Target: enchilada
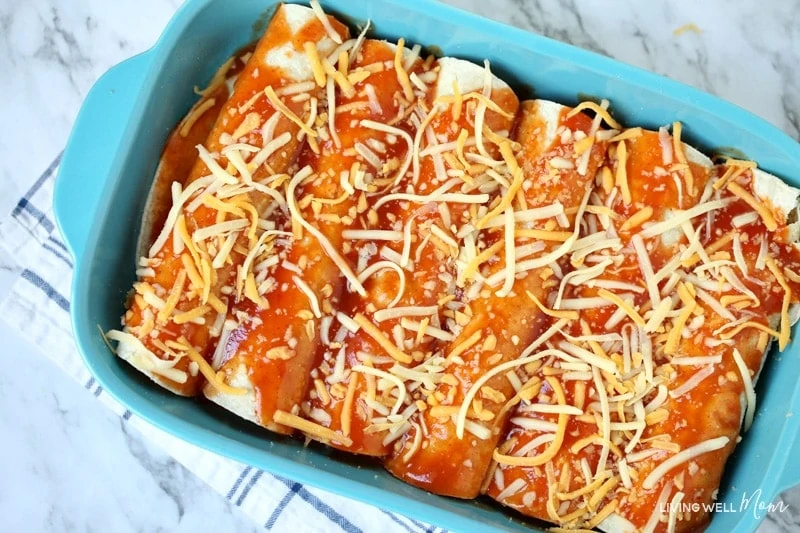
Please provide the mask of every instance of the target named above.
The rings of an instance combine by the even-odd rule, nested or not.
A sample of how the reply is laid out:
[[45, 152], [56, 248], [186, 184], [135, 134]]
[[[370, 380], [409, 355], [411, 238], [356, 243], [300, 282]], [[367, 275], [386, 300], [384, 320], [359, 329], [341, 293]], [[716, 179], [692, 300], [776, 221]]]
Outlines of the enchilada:
[[[514, 394], [513, 381], [504, 375], [489, 376], [493, 370], [517, 359], [546, 329], [550, 316], [541, 307], [555, 287], [553, 281], [555, 273], [569, 271], [568, 253], [576, 241], [581, 228], [581, 219], [598, 170], [605, 156], [605, 141], [598, 138], [601, 115], [594, 120], [579, 112], [571, 115], [570, 109], [555, 103], [541, 100], [525, 102], [516, 138], [520, 148], [509, 163], [512, 177], [501, 201], [474, 225], [480, 249], [464, 277], [473, 284], [466, 288], [461, 300], [468, 318], [452, 342], [444, 348], [446, 378], [428, 399], [432, 407], [421, 414], [419, 427], [427, 429], [414, 453], [401, 448], [388, 464], [389, 471], [407, 481], [437, 493], [463, 498], [476, 498], [505, 422], [502, 407]], [[415, 438], [409, 437], [403, 448], [412, 448]]]
[[[455, 58], [440, 58], [430, 71], [416, 76], [414, 83], [425, 88], [407, 121], [415, 142], [410, 148], [411, 170], [392, 188], [371, 197], [373, 220], [382, 221], [377, 232], [350, 232], [361, 251], [360, 276], [365, 278], [366, 296], [351, 293], [338, 310], [324, 354], [309, 401], [303, 405], [303, 413], [327, 429], [339, 432], [347, 441], [332, 444], [351, 452], [379, 456], [390, 454], [396, 442], [408, 434], [414, 423], [410, 420], [437, 377], [436, 345], [451, 337], [447, 324], [457, 310], [451, 295], [455, 287], [458, 246], [454, 244], [463, 228], [474, 222], [476, 204], [485, 203], [500, 188], [486, 172], [489, 167], [482, 161], [499, 155], [500, 144], [509, 142], [507, 136], [519, 102], [506, 84], [492, 75], [488, 69]], [[384, 235], [387, 241], [369, 240]]]
[[[159, 384], [178, 394], [196, 396], [207, 379], [230, 391], [216, 376], [208, 363], [233, 303], [232, 281], [252, 248], [258, 244], [258, 233], [275, 225], [281, 211], [280, 176], [291, 168], [307, 137], [315, 137], [306, 124], [318, 89], [313, 82], [312, 57], [306, 53], [306, 43], [311, 43], [319, 55], [333, 52], [348, 30], [335, 20], [319, 16], [310, 8], [285, 4], [278, 9], [235, 84], [235, 89], [224, 105], [206, 142], [197, 146], [198, 156], [184, 187], [174, 181], [172, 187], [173, 204], [157, 237], [137, 265], [138, 278], [120, 331], [109, 332], [108, 339], [119, 342], [115, 353]], [[237, 299], [244, 291], [237, 290]]]
[[[567, 527], [598, 528], [609, 531], [689, 531], [706, 524], [726, 460], [735, 446], [743, 420], [746, 431], [755, 412], [753, 385], [771, 337], [786, 345], [791, 318], [787, 313], [794, 296], [785, 269], [792, 273], [799, 255], [791, 241], [798, 193], [770, 176], [736, 162], [713, 170], [709, 160], [664, 133], [628, 130], [625, 166], [632, 200], [626, 204], [617, 184], [597, 187], [597, 200], [614, 211], [596, 226], [614, 229], [623, 255], [615, 264], [614, 251], [598, 256], [595, 271], [565, 284], [567, 296], [555, 305], [575, 302], [583, 307], [578, 318], [540, 353], [539, 392], [519, 404], [505, 441], [494, 454], [499, 464], [487, 481], [490, 496], [525, 513]], [[781, 208], [763, 192], [778, 187], [785, 196]], [[618, 147], [611, 164], [620, 169], [620, 154]]]

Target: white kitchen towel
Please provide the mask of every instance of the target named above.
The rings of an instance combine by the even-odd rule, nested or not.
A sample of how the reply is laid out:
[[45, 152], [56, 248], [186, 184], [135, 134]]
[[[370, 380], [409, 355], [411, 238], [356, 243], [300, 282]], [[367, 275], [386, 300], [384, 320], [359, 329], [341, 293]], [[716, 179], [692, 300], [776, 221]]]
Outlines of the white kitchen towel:
[[60, 155], [19, 201], [9, 218], [0, 223], [0, 243], [18, 263], [21, 273], [7, 298], [0, 306], [0, 316], [29, 339], [69, 375], [129, 424], [137, 428], [145, 437], [163, 447], [169, 454], [268, 530], [287, 530], [301, 523], [303, 531], [346, 531], [350, 533], [377, 531], [384, 533], [432, 532], [441, 530], [411, 519], [310, 487], [228, 459], [191, 445], [155, 428], [131, 413], [103, 391], [83, 364], [72, 337], [69, 313], [70, 305], [69, 297], [72, 274], [72, 261], [55, 225], [52, 210], [53, 187]]

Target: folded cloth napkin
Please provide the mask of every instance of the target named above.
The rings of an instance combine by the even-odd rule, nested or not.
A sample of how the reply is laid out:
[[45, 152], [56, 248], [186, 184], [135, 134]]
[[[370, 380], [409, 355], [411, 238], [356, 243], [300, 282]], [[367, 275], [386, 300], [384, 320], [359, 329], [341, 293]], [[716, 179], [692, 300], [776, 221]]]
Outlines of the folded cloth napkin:
[[10, 217], [0, 223], [0, 243], [21, 267], [21, 273], [7, 298], [0, 306], [0, 316], [25, 336], [69, 375], [123, 419], [125, 424], [132, 425], [148, 439], [156, 443], [189, 470], [267, 529], [285, 530], [303, 523], [303, 531], [346, 531], [350, 533], [381, 530], [386, 533], [442, 531], [420, 522], [304, 485], [222, 457], [182, 441], [152, 426], [134, 415], [105, 393], [83, 364], [72, 337], [69, 313], [70, 305], [69, 297], [72, 274], [72, 260], [55, 226], [52, 210], [53, 186], [60, 155], [18, 202]]

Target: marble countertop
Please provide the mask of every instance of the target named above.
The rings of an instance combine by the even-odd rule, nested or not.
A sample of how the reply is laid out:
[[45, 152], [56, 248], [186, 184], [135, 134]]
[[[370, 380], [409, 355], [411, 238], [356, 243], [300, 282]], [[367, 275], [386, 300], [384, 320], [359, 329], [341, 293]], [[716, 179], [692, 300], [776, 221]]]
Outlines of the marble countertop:
[[[0, 468], [0, 513], [9, 531], [193, 531], [197, 530], [246, 531], [259, 529], [244, 514], [131, 429], [38, 353], [36, 349], [0, 321], [3, 366], [15, 371], [0, 374]], [[711, 0], [706, 2], [619, 0], [447, 0], [461, 8], [631, 63], [721, 96], [765, 118], [798, 140], [800, 135], [800, 0]], [[0, 0], [0, 115], [5, 135], [0, 140], [0, 218], [7, 216], [19, 197], [62, 149], [82, 100], [94, 81], [110, 66], [151, 46], [180, 2], [176, 0], [148, 0], [109, 2], [102, 0]], [[790, 508], [768, 516], [760, 530], [773, 532], [800, 530], [800, 487], [781, 496]], [[18, 271], [13, 258], [0, 254], [0, 300], [4, 297]], [[694, 29], [675, 32], [690, 23]]]

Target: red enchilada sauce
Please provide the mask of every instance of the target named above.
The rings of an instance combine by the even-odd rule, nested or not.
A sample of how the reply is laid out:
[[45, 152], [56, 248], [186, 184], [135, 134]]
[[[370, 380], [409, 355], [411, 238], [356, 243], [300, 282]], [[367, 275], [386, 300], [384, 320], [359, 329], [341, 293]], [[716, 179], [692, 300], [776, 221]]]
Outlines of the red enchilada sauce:
[[[437, 493], [463, 498], [471, 498], [477, 495], [504, 423], [499, 413], [506, 400], [515, 394], [511, 383], [502, 375], [490, 379], [486, 386], [492, 389], [492, 395], [480, 395], [481, 408], [486, 414], [483, 423], [499, 429], [486, 439], [467, 432], [459, 440], [452, 418], [437, 413], [461, 406], [466, 394], [481, 377], [494, 367], [512, 360], [547, 327], [547, 319], [531, 301], [528, 292], [545, 302], [552, 289], [544, 268], [527, 271], [525, 278], [515, 280], [512, 293], [505, 297], [495, 296], [494, 290], [485, 292], [475, 299], [461, 298], [471, 318], [459, 335], [443, 352], [448, 359], [445, 371], [456, 379], [440, 384], [428, 400], [431, 405], [421, 416], [428, 434], [420, 448], [415, 450], [415, 433], [411, 430], [387, 466], [392, 473], [413, 484]], [[552, 173], [547, 161], [556, 158], [572, 161], [575, 145], [571, 139], [565, 142], [557, 135], [550, 146], [542, 146], [548, 125], [539, 113], [535, 102], [524, 102], [523, 117], [516, 138], [522, 146], [516, 156], [523, 170], [523, 192], [527, 210], [560, 203], [571, 213], [569, 226], [557, 228], [571, 235], [576, 211], [592, 185], [592, 179], [604, 156], [604, 142], [592, 146], [587, 171], [582, 175], [575, 167]], [[561, 125], [588, 134], [592, 128], [592, 119], [581, 113], [568, 117], [569, 108], [561, 108], [557, 121]], [[505, 269], [505, 256], [501, 249], [483, 265], [481, 273], [485, 279]], [[480, 243], [481, 249], [490, 249], [496, 243], [503, 243], [504, 233], [502, 228], [485, 234], [485, 242]], [[562, 242], [547, 242], [545, 248], [523, 260], [545, 256], [558, 248]], [[456, 361], [451, 354], [475, 335], [480, 339], [458, 355], [463, 362]], [[518, 247], [535, 242], [536, 238], [516, 237], [514, 245]], [[538, 220], [533, 228], [549, 232], [554, 224]], [[561, 263], [566, 272], [569, 266], [565, 256]]]
[[[211, 267], [212, 255], [203, 241], [193, 247], [185, 246], [182, 254], [174, 253], [173, 238], [167, 238], [158, 251], [139, 265], [151, 271], [144, 270], [124, 318], [125, 330], [131, 333], [159, 358], [175, 363], [170, 378], [159, 372], [152, 372], [151, 377], [179, 394], [192, 396], [198, 393], [204, 380], [198, 370], [205, 366], [198, 357], [186, 357], [193, 349], [204, 361], [210, 359], [214, 346], [209, 326], [231, 310], [234, 302], [223, 290], [236, 275], [236, 268], [245, 258], [249, 245], [247, 232], [242, 231], [224, 266], [217, 268]], [[288, 132], [288, 140], [251, 173], [253, 181], [291, 170], [303, 141], [299, 134], [299, 126], [283, 115], [278, 119], [270, 140], [262, 137], [262, 127], [276, 111], [265, 92], [268, 87], [277, 90], [293, 82], [292, 76], [269, 58], [269, 54], [289, 53], [284, 46], [288, 44], [293, 53], [304, 54], [304, 42], [317, 43], [328, 36], [319, 19], [314, 18], [295, 31], [290, 27], [285, 7], [278, 10], [237, 80], [234, 91], [224, 105], [204, 146], [219, 166], [233, 176], [238, 171], [220, 152], [227, 144], [245, 142], [258, 148]], [[178, 208], [177, 226], [185, 225], [186, 240], [191, 240], [195, 231], [229, 220], [238, 213], [254, 222], [273, 201], [271, 196], [256, 191], [228, 198], [226, 210], [220, 210], [211, 204], [201, 203], [193, 210]], [[169, 303], [169, 293], [180, 295], [174, 309], [179, 314], [200, 309], [206, 312], [188, 322], [176, 323], [174, 318], [158, 319], [159, 301]], [[213, 174], [203, 159], [197, 159], [186, 182], [185, 191], [196, 181]], [[282, 102], [294, 116], [306, 117], [308, 102], [283, 97]], [[342, 35], [347, 36], [347, 27], [330, 17], [331, 26]]]
[[[241, 309], [247, 316], [260, 318], [235, 330], [226, 346], [227, 357], [244, 363], [257, 397], [258, 415], [264, 425], [270, 425], [276, 411], [289, 411], [305, 399], [310, 383], [319, 369], [323, 354], [319, 345], [320, 317], [305, 319], [310, 312], [308, 297], [294, 289], [296, 275], [300, 275], [321, 301], [321, 315], [329, 316], [338, 309], [346, 281], [340, 270], [327, 256], [314, 237], [305, 232], [302, 241], [296, 241], [279, 256], [299, 267], [300, 273], [277, 266], [272, 275], [275, 289], [268, 293], [269, 309], [263, 312], [249, 304]], [[387, 134], [363, 125], [361, 121], [388, 123], [402, 112], [401, 106], [409, 105], [397, 96], [397, 72], [384, 66], [394, 59], [395, 49], [382, 41], [366, 40], [351, 65], [354, 72], [380, 66], [381, 70], [372, 73], [361, 83], [354, 84], [353, 96], [337, 94], [335, 130], [340, 142], [339, 148], [332, 137], [321, 142], [318, 153], [307, 147], [300, 155], [298, 167], [313, 169], [315, 175], [298, 188], [297, 199], [305, 219], [313, 222], [335, 249], [342, 250], [346, 244], [342, 232], [348, 229], [376, 229], [368, 222], [369, 194], [361, 184], [351, 193], [341, 186], [341, 173], [365, 172], [374, 175], [374, 184], [391, 183], [397, 173], [396, 164], [386, 165], [386, 171], [369, 167], [356, 151], [356, 144], [379, 141], [386, 150], [381, 155], [384, 161], [400, 163], [406, 159], [408, 143], [396, 134]], [[282, 358], [263, 357], [272, 349], [286, 344], [288, 336], [298, 341], [293, 355]], [[380, 111], [376, 112], [363, 104], [366, 85], [373, 85]], [[407, 132], [411, 125], [402, 121], [395, 126]], [[347, 175], [352, 187], [355, 176]], [[332, 391], [331, 398], [336, 399], [338, 394]], [[354, 291], [352, 298], [361, 299]], [[355, 264], [350, 253], [350, 265]], [[335, 413], [335, 404], [329, 408]]]
[[[768, 335], [753, 327], [730, 328], [731, 320], [721, 316], [705, 301], [697, 297], [695, 309], [684, 325], [674, 353], [664, 354], [670, 331], [662, 326], [651, 335], [654, 376], [669, 391], [662, 401], [657, 387], [644, 396], [647, 424], [633, 447], [626, 449], [635, 430], [614, 432], [604, 474], [596, 477], [602, 446], [596, 442], [601, 422], [587, 413], [589, 404], [598, 400], [595, 381], [563, 380], [564, 372], [548, 364], [537, 371], [543, 383], [531, 403], [556, 403], [552, 386], [543, 376], [554, 376], [564, 391], [567, 405], [577, 406], [585, 415], [569, 417], [559, 451], [550, 461], [538, 466], [498, 466], [488, 481], [488, 494], [526, 514], [573, 527], [596, 527], [603, 515], [618, 514], [638, 528], [654, 526], [656, 531], [666, 531], [669, 519], [675, 521], [677, 531], [693, 530], [709, 520], [707, 511], [668, 514], [670, 501], [677, 510], [681, 504], [709, 504], [714, 501], [725, 461], [734, 448], [739, 433], [745, 387], [732, 351], [739, 351], [753, 381], [764, 360]], [[784, 304], [785, 291], [768, 265], [756, 265], [763, 238], [767, 241], [768, 262], [774, 261], [792, 292], [791, 302], [797, 302], [800, 252], [788, 239], [787, 221], [776, 218], [778, 229], [770, 232], [761, 217], [752, 216], [753, 208], [720, 186], [721, 198], [734, 198], [728, 205], [712, 211], [707, 234], [704, 214], [694, 219], [692, 228], [702, 227], [698, 237], [710, 261], [731, 261], [719, 265], [729, 267], [759, 302], [743, 296], [731, 283], [714, 292], [711, 282], [696, 282], [717, 300], [723, 300], [736, 320], [748, 313], [749, 320], [772, 330]], [[681, 178], [682, 193], [670, 174], [658, 175], [652, 171], [663, 164], [658, 134], [647, 132], [629, 141], [627, 173], [633, 204], [617, 201], [611, 205], [618, 217], [614, 223], [616, 229], [643, 207], [653, 208], [652, 221], [663, 221], [679, 209], [698, 205], [705, 183], [705, 171], [692, 163], [695, 195], [688, 195], [685, 177]], [[618, 231], [623, 247], [622, 263], [600, 277], [640, 288], [639, 292], [628, 290], [635, 310], [644, 316], [652, 304], [630, 238], [643, 229], [637, 226], [629, 231]], [[580, 310], [581, 324], [571, 324], [570, 335], [622, 333], [635, 327], [629, 316], [612, 327], [606, 327], [617, 306]], [[658, 272], [688, 245], [683, 234], [672, 247], [657, 238], [644, 239], [653, 271]], [[513, 423], [499, 452], [513, 456], [527, 444], [545, 434]], [[714, 441], [713, 449], [676, 464], [672, 469], [652, 473], [660, 464], [682, 451]], [[605, 375], [606, 396], [611, 398], [631, 392], [635, 384]], [[732, 235], [737, 234], [749, 278], [740, 273], [732, 243]], [[720, 361], [693, 365], [670, 363], [693, 357], [720, 357]], [[694, 256], [674, 269], [688, 273], [706, 261]], [[735, 182], [752, 194], [752, 174], [748, 169]], [[585, 285], [574, 290], [572, 297], [591, 298], [599, 291]], [[524, 416], [557, 425], [558, 415], [528, 413]], [[528, 458], [544, 452], [547, 443], [527, 450]], [[625, 364], [618, 352], [607, 354], [620, 369]], [[717, 181], [725, 166], [709, 174], [709, 185]], [[626, 407], [624, 423], [637, 420], [636, 414]], [[611, 423], [624, 422], [617, 411], [611, 408]], [[619, 460], [627, 463], [626, 476], [620, 475]], [[598, 194], [604, 202], [609, 194], [599, 185]], [[581, 463], [584, 459], [591, 478], [586, 480]], [[748, 223], [735, 228], [734, 220], [740, 223], [749, 217]], [[712, 341], [722, 338], [730, 345]]]

